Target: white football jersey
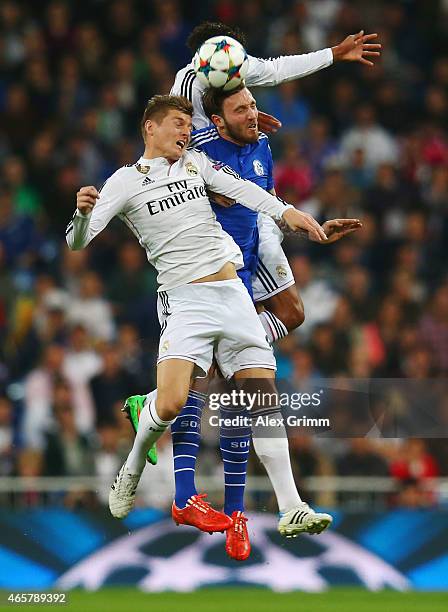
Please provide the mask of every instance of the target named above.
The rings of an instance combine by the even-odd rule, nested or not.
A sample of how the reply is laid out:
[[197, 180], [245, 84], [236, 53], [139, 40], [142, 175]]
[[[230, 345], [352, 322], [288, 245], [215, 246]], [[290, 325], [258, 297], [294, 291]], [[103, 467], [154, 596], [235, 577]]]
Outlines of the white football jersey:
[[90, 215], [82, 215], [77, 209], [66, 231], [66, 240], [71, 249], [83, 249], [108, 223], [114, 216], [118, 216], [129, 227], [145, 250], [149, 261], [158, 270], [159, 291], [172, 289], [218, 271], [227, 262], [233, 262], [238, 270], [244, 265], [240, 249], [217, 221], [206, 193], [207, 187], [253, 209], [279, 219], [288, 205], [256, 185], [239, 177], [231, 168], [219, 162], [213, 162], [204, 153], [191, 148], [176, 162], [171, 164], [164, 158], [147, 159], [141, 158], [136, 164], [120, 168], [107, 180]]
[[[333, 54], [330, 47], [325, 49], [305, 54], [298, 55], [282, 56], [276, 58], [264, 59], [248, 56], [249, 63], [245, 82], [248, 87], [255, 86], [274, 86], [284, 82], [307, 76], [329, 66], [333, 63]], [[181, 95], [187, 97], [193, 104], [194, 109], [193, 122], [194, 129], [199, 129], [208, 126], [210, 122], [203, 109], [202, 95], [205, 88], [196, 77], [192, 62], [177, 72], [174, 84], [170, 92], [174, 95]]]

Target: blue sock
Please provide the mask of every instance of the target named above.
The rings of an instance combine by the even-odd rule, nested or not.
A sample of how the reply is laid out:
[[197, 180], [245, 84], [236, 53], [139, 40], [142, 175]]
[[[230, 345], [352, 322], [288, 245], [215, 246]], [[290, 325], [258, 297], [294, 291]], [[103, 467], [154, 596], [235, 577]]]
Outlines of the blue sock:
[[225, 495], [224, 513], [230, 516], [235, 511], [244, 511], [244, 495], [251, 436], [251, 428], [249, 423], [247, 425], [241, 420], [244, 416], [249, 420], [250, 416], [245, 408], [236, 407], [232, 408], [224, 408], [220, 407], [220, 414], [221, 419], [240, 417], [240, 425], [220, 428], [220, 446], [222, 459], [224, 467]]
[[186, 404], [171, 426], [171, 430], [173, 447], [174, 469], [175, 485], [175, 503], [178, 508], [182, 508], [186, 506], [187, 500], [193, 495], [197, 494], [195, 483], [195, 467], [199, 449], [201, 417], [206, 398], [204, 394], [190, 390]]

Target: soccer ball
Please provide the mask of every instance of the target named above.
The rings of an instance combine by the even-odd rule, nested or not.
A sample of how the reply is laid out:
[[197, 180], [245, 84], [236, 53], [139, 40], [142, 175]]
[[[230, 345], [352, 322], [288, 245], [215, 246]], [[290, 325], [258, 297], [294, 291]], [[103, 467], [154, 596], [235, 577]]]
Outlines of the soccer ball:
[[244, 81], [246, 75], [248, 70], [248, 59], [247, 54], [243, 46], [236, 40], [228, 36], [215, 36], [203, 43], [195, 55], [193, 62], [196, 75], [200, 82], [206, 87], [210, 87], [221, 88], [225, 90], [231, 90], [235, 88]]

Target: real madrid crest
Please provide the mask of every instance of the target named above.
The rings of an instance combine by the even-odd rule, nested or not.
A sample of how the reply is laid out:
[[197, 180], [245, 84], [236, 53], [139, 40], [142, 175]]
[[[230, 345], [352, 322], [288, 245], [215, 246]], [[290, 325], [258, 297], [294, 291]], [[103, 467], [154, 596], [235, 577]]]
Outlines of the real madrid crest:
[[281, 278], [286, 278], [287, 274], [287, 271], [285, 267], [281, 265], [278, 265], [276, 268], [277, 275]]
[[196, 166], [191, 162], [187, 162], [185, 165], [185, 169], [188, 175], [189, 174], [191, 176], [197, 176], [198, 174], [198, 170]]
[[150, 168], [150, 166], [145, 166], [138, 163], [136, 164], [135, 165], [136, 169], [141, 173], [145, 175], [149, 172]]
[[160, 350], [161, 353], [163, 353], [167, 351], [169, 347], [169, 341], [167, 340], [165, 340]]

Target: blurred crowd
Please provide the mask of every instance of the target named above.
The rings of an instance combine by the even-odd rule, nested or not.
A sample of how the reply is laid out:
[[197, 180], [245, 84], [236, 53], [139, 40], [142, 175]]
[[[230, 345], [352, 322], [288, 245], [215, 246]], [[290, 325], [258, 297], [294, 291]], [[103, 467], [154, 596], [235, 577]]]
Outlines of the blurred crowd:
[[[129, 447], [132, 433], [120, 410], [125, 396], [153, 389], [158, 333], [155, 274], [145, 260], [143, 251], [124, 226], [113, 222], [86, 251], [71, 252], [65, 247], [64, 229], [74, 210], [76, 189], [89, 183], [98, 186], [119, 166], [136, 161], [142, 150], [138, 125], [143, 106], [150, 95], [169, 92], [176, 71], [191, 59], [184, 41], [192, 27], [206, 18], [239, 25], [246, 32], [248, 53], [265, 57], [306, 52], [335, 44], [357, 30], [378, 31], [383, 55], [372, 69], [352, 64], [333, 66], [315, 75], [274, 88], [254, 91], [260, 108], [280, 118], [284, 127], [271, 141], [275, 163], [275, 183], [278, 194], [319, 219], [356, 216], [364, 222], [362, 231], [331, 246], [314, 245], [287, 237], [284, 242], [305, 308], [306, 322], [277, 347], [279, 376], [298, 382], [320, 377], [442, 379], [448, 374], [448, 276], [446, 264], [448, 229], [448, 4], [445, 0], [379, 2], [331, 0], [295, 1], [277, 0], [219, 0], [205, 3], [194, 0], [88, 0], [84, 2], [3, 0], [0, 5], [0, 475], [112, 475]], [[369, 440], [320, 440], [304, 435], [291, 442], [297, 478], [316, 475], [392, 476], [400, 485], [389, 503], [417, 506], [439, 501], [424, 483], [437, 475], [448, 475], [446, 441], [438, 439], [381, 442]], [[211, 475], [218, 469], [216, 453], [209, 440], [205, 468]], [[436, 415], [447, 428], [448, 406]]]

